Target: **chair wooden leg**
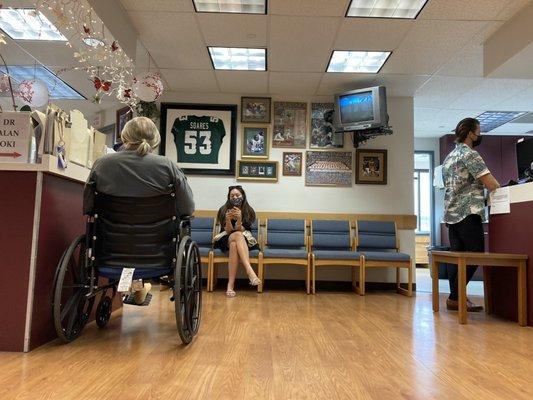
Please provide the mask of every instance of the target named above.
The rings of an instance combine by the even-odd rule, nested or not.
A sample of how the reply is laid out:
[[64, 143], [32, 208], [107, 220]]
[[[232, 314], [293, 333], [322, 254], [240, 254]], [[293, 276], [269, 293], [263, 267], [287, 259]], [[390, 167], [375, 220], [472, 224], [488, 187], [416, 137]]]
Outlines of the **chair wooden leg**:
[[208, 256], [208, 261], [207, 280], [207, 291], [212, 293], [213, 289], [213, 281], [212, 283], [213, 275], [213, 254], [211, 251]]
[[458, 265], [458, 287], [459, 291], [458, 296], [459, 303], [458, 307], [459, 321], [460, 324], [467, 324], [467, 314], [466, 291], [466, 260], [463, 258], [459, 258]]
[[257, 289], [258, 293], [262, 293], [263, 292], [264, 278], [264, 262], [262, 253], [261, 252], [259, 256], [258, 271], [259, 278], [261, 282], [260, 284], [259, 284]]
[[432, 258], [431, 264], [432, 280], [432, 303], [434, 313], [439, 311], [439, 279], [438, 277], [439, 273], [438, 269], [438, 265], [433, 256]]
[[363, 296], [365, 295], [366, 277], [366, 272], [365, 259], [363, 255], [360, 259], [359, 282], [359, 293], [362, 297]]
[[401, 287], [400, 276], [400, 267], [396, 268], [396, 272], [397, 292], [408, 297], [412, 297], [412, 262], [410, 261], [408, 265], [405, 268], [407, 269], [408, 277], [407, 289], [405, 289]]
[[311, 272], [311, 259], [309, 255], [308, 254], [308, 258], [306, 268], [306, 291], [308, 295], [311, 293], [311, 282], [310, 284], [311, 278], [310, 276]]
[[521, 260], [517, 271], [518, 279], [518, 322], [520, 326], [527, 326], [527, 301], [526, 272], [526, 262]]
[[316, 294], [316, 287], [315, 283], [316, 279], [316, 274], [315, 257], [313, 254], [312, 258], [311, 267], [311, 285], [312, 289], [311, 290], [312, 294]]
[[396, 267], [396, 285], [397, 293], [402, 293], [402, 289], [400, 283], [400, 268], [398, 267]]
[[490, 276], [490, 266], [483, 266], [483, 277], [484, 295], [484, 299], [485, 313], [488, 314], [492, 314], [491, 287]]

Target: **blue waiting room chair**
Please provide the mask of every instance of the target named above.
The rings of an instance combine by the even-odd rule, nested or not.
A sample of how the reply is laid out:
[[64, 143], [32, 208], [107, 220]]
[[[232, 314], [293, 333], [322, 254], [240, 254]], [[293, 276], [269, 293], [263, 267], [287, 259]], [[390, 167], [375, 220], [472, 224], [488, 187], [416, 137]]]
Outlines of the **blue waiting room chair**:
[[191, 237], [193, 241], [195, 241], [199, 249], [201, 258], [201, 263], [207, 265], [207, 289], [209, 290], [211, 283], [211, 275], [213, 252], [212, 246], [213, 234], [215, 226], [215, 218], [211, 217], [194, 217], [191, 222]]
[[[411, 297], [412, 295], [412, 286], [413, 264], [410, 255], [399, 251], [399, 244], [396, 226], [395, 222], [389, 221], [356, 221], [357, 250], [361, 255], [361, 266], [363, 279], [361, 282], [361, 294], [364, 295], [365, 291], [366, 268], [372, 268], [387, 267], [396, 269], [396, 287], [398, 293]], [[407, 290], [401, 287], [400, 278], [400, 269], [407, 269], [408, 277]]]
[[265, 269], [267, 265], [293, 265], [304, 266], [306, 273], [306, 292], [310, 295], [310, 254], [308, 251], [308, 238], [306, 234], [306, 221], [302, 219], [267, 219], [266, 224], [263, 250], [259, 257], [259, 277], [262, 282], [259, 288], [259, 292], [263, 292], [263, 286], [265, 282]]

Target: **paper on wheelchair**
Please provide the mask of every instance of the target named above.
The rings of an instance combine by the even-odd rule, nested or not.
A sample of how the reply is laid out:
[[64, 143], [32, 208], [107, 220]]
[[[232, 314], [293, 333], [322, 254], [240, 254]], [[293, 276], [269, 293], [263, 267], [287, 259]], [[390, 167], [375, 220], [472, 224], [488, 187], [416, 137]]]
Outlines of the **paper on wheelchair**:
[[117, 290], [119, 292], [128, 292], [130, 289], [132, 283], [134, 271], [135, 271], [135, 268], [123, 268], [122, 271], [119, 282]]

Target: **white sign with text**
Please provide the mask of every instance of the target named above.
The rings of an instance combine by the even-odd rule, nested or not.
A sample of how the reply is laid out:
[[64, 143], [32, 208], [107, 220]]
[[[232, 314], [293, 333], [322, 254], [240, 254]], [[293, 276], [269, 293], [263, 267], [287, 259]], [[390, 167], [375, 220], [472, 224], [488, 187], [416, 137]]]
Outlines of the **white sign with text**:
[[28, 162], [29, 152], [31, 140], [30, 119], [29, 113], [25, 112], [0, 112], [0, 163], [7, 163], [17, 162], [24, 163]]

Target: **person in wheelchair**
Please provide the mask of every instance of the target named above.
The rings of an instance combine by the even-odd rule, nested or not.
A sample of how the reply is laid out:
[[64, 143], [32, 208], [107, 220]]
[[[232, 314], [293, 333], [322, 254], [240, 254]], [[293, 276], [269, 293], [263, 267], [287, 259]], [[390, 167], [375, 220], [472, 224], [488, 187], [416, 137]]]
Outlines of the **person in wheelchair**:
[[123, 151], [103, 156], [95, 161], [91, 170], [84, 193], [84, 214], [89, 215], [94, 212], [94, 189], [99, 192], [114, 196], [131, 197], [150, 197], [168, 193], [169, 187], [173, 186], [177, 200], [178, 215], [182, 216], [186, 215], [191, 216], [194, 211], [194, 202], [192, 192], [182, 171], [169, 158], [151, 153], [160, 145], [161, 138], [158, 130], [153, 121], [145, 117], [136, 117], [126, 123], [121, 134], [123, 145]]
[[250, 281], [250, 285], [257, 286], [261, 283], [251, 266], [249, 258], [249, 252], [253, 250], [259, 250], [259, 246], [256, 238], [254, 238], [251, 232], [252, 226], [255, 221], [255, 212], [247, 201], [245, 192], [241, 186], [230, 186], [228, 190], [227, 199], [226, 203], [219, 209], [217, 216], [218, 221], [222, 230], [219, 234], [214, 237], [214, 248], [219, 249], [224, 252], [229, 252], [227, 296], [232, 297], [236, 296], [234, 289], [235, 278], [239, 262], [243, 265]]
[[124, 149], [120, 152], [106, 155], [95, 161], [84, 189], [83, 213], [87, 216], [86, 233], [77, 237], [63, 254], [55, 273], [52, 312], [56, 332], [62, 341], [69, 342], [77, 338], [88, 320], [95, 301], [99, 299], [95, 315], [97, 325], [102, 328], [108, 323], [111, 315], [113, 299], [118, 290], [119, 280], [129, 267], [133, 279], [153, 279], [165, 282], [172, 287], [178, 333], [184, 343], [190, 343], [198, 331], [201, 312], [201, 266], [198, 246], [190, 239], [190, 217], [194, 211], [194, 202], [192, 192], [183, 173], [170, 159], [151, 153], [160, 144], [160, 135], [154, 123], [146, 117], [137, 117], [128, 122], [121, 133]]

